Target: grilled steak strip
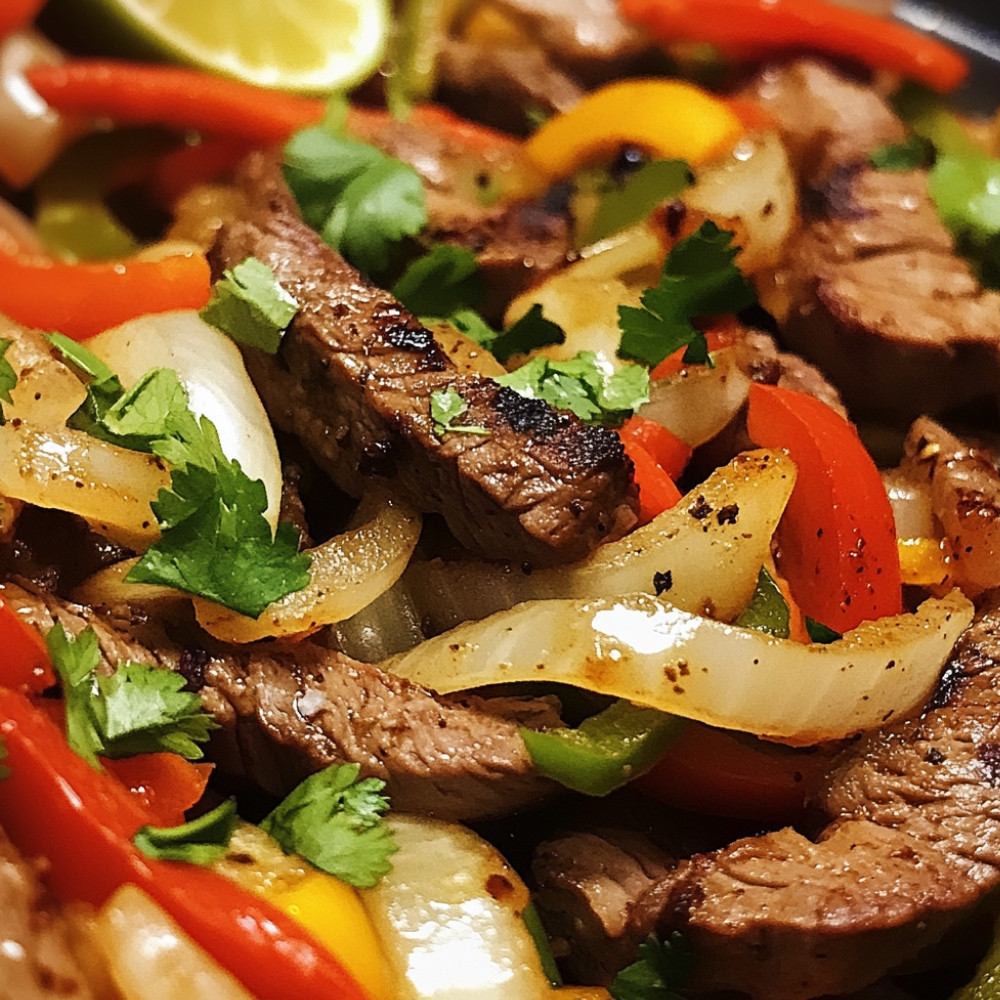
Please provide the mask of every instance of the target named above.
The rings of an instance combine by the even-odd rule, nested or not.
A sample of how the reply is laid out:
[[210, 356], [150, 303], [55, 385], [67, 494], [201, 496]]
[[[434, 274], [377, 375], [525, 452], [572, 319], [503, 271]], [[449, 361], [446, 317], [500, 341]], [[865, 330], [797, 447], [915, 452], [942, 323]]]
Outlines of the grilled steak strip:
[[[831, 821], [815, 841], [790, 828], [737, 840], [724, 849], [692, 856], [627, 901], [628, 925], [601, 945], [617, 956], [627, 940], [634, 946], [653, 930], [663, 934], [679, 928], [688, 938], [698, 959], [690, 986], [694, 991], [733, 990], [761, 1000], [795, 1000], [856, 990], [930, 946], [1000, 881], [1000, 597], [996, 597], [958, 642], [937, 693], [924, 714], [864, 737], [841, 755], [818, 802]], [[568, 890], [542, 863], [535, 868], [545, 887]], [[578, 873], [575, 896], [586, 901], [587, 878], [597, 878], [597, 871]], [[600, 865], [621, 866], [617, 845], [604, 852]], [[577, 923], [592, 930], [602, 922], [597, 915]], [[591, 893], [590, 908], [601, 907], [601, 899]], [[591, 934], [586, 946], [597, 947]]]
[[[303, 305], [275, 357], [248, 350], [248, 367], [274, 423], [300, 437], [326, 472], [348, 492], [359, 496], [373, 481], [390, 484], [424, 511], [441, 513], [460, 542], [491, 557], [510, 557], [540, 565], [579, 559], [603, 540], [618, 537], [636, 523], [637, 492], [617, 433], [588, 425], [537, 400], [527, 400], [485, 378], [459, 374], [428, 332], [388, 294], [366, 281], [301, 221], [274, 159], [256, 153], [246, 163], [239, 182], [250, 206], [248, 217], [224, 225], [210, 257], [216, 274], [252, 255], [271, 266], [282, 286]], [[458, 433], [435, 434], [429, 410], [431, 394], [453, 385], [468, 405], [461, 423], [486, 428], [488, 436]]]
[[58, 620], [71, 636], [90, 626], [98, 636], [104, 672], [128, 659], [182, 672], [224, 728], [214, 754], [223, 770], [251, 780], [270, 795], [283, 796], [310, 773], [333, 763], [358, 762], [362, 775], [384, 779], [394, 808], [458, 820], [503, 814], [550, 794], [556, 786], [534, 773], [518, 725], [540, 728], [562, 725], [553, 703], [539, 699], [470, 699], [467, 703], [435, 697], [429, 691], [310, 642], [265, 644], [231, 651], [228, 647], [186, 648], [161, 639], [153, 647], [129, 638], [124, 621], [110, 620], [87, 608], [9, 583], [2, 590], [5, 603], [19, 612], [44, 635]]

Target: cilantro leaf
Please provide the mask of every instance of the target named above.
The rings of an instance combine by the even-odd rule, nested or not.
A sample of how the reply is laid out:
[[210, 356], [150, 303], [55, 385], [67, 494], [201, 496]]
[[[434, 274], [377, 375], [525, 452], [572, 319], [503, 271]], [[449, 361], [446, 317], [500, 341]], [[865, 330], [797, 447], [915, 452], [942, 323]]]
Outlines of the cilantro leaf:
[[227, 850], [238, 820], [235, 801], [229, 798], [214, 809], [191, 821], [174, 827], [165, 828], [142, 826], [133, 837], [133, 843], [148, 857], [164, 860], [181, 861], [201, 865], [209, 865], [223, 856]]
[[568, 361], [555, 361], [538, 356], [507, 375], [498, 377], [494, 380], [529, 398], [543, 399], [556, 408], [570, 410], [582, 420], [591, 423], [617, 423], [649, 399], [649, 373], [643, 366], [627, 364], [613, 370], [601, 362], [595, 352], [583, 351]]
[[197, 743], [207, 740], [210, 730], [219, 726], [206, 710], [197, 694], [184, 692], [185, 678], [171, 671], [146, 664], [127, 662], [120, 664], [113, 675], [99, 677], [95, 672], [102, 658], [97, 636], [92, 628], [85, 629], [77, 637], [70, 637], [59, 622], [46, 634], [46, 643], [62, 688], [66, 711], [67, 742], [75, 752], [97, 768], [97, 756], [122, 757], [148, 752], [173, 752], [192, 760], [204, 756]]
[[662, 942], [652, 935], [638, 947], [639, 956], [637, 961], [617, 974], [610, 988], [611, 995], [617, 1000], [683, 1000], [675, 990], [683, 985], [691, 971], [694, 956], [685, 938], [678, 932], [673, 932], [667, 940]]
[[125, 393], [119, 382], [98, 360], [76, 344], [72, 359], [93, 376], [86, 401], [69, 423], [120, 446], [157, 455], [171, 466], [171, 483], [151, 505], [161, 530], [161, 538], [147, 550], [126, 577], [131, 581], [164, 584], [208, 599], [255, 618], [272, 602], [309, 584], [309, 556], [299, 552], [299, 531], [288, 522], [280, 523], [274, 537], [263, 514], [267, 507], [266, 491], [261, 480], [250, 480], [237, 461], [226, 459], [212, 421], [191, 412], [187, 391], [171, 369], [153, 369]]
[[249, 257], [233, 268], [225, 270], [222, 276], [214, 285], [211, 299], [200, 312], [201, 319], [221, 330], [238, 343], [274, 354], [280, 345], [283, 334], [299, 309], [299, 303], [281, 286], [270, 267], [255, 257]]
[[665, 262], [658, 285], [642, 293], [642, 307], [619, 306], [619, 324], [622, 331], [619, 355], [654, 366], [680, 347], [688, 347], [683, 359], [689, 363], [710, 361], [704, 335], [691, 324], [692, 317], [737, 312], [757, 300], [753, 288], [734, 263], [739, 248], [731, 246], [733, 234], [706, 220], [695, 233], [680, 242], [672, 249]]
[[468, 249], [448, 244], [435, 244], [424, 254], [410, 262], [391, 289], [393, 295], [409, 310], [420, 317], [445, 318], [462, 311], [477, 308], [483, 300], [484, 290], [475, 254]]
[[582, 245], [593, 243], [646, 218], [663, 202], [677, 195], [692, 183], [694, 179], [688, 164], [681, 159], [651, 161], [644, 164], [621, 183], [605, 190], [601, 194], [593, 217], [578, 241]]
[[103, 739], [92, 707], [97, 688], [95, 672], [101, 658], [97, 635], [90, 627], [74, 638], [68, 635], [61, 623], [57, 622], [46, 634], [46, 643], [55, 671], [61, 682], [65, 709], [67, 742], [72, 749], [95, 768], [101, 768], [96, 756], [103, 750]]
[[381, 793], [385, 783], [376, 778], [358, 779], [360, 768], [356, 763], [331, 766], [306, 778], [261, 822], [261, 828], [277, 841], [285, 852], [298, 854], [317, 867], [359, 888], [372, 888], [391, 868], [390, 856], [398, 849], [391, 830], [382, 815], [388, 807], [388, 800]]
[[220, 725], [205, 709], [198, 694], [184, 690], [186, 679], [172, 671], [139, 663], [127, 662], [119, 665], [114, 675], [97, 677], [98, 697], [94, 699], [93, 708], [103, 740], [103, 755], [114, 758], [154, 752], [173, 752], [189, 760], [200, 759], [204, 754], [198, 743], [208, 740], [210, 731]]
[[516, 354], [525, 354], [538, 348], [565, 342], [565, 333], [559, 325], [544, 317], [541, 304], [534, 303], [527, 312], [510, 326], [497, 335], [490, 349], [500, 362], [504, 363]]
[[432, 392], [430, 398], [430, 410], [434, 432], [439, 438], [448, 433], [464, 433], [488, 436], [491, 431], [480, 425], [457, 424], [453, 422], [466, 411], [469, 406], [453, 385], [449, 387]]
[[67, 420], [67, 425], [75, 429], [83, 430], [97, 437], [106, 437], [100, 425], [106, 413], [124, 392], [121, 382], [111, 369], [94, 354], [77, 342], [57, 332], [47, 335], [48, 341], [72, 364], [88, 377], [86, 399], [79, 409]]
[[[0, 400], [9, 403], [13, 402], [11, 394], [17, 383], [17, 374], [5, 356], [12, 343], [12, 339], [4, 338], [0, 340]], [[0, 406], [0, 426], [6, 422], [2, 406]]]
[[285, 146], [285, 177], [306, 221], [321, 234], [325, 242], [342, 253], [347, 260], [365, 274], [376, 274], [385, 266], [393, 246], [403, 238], [417, 234], [427, 221], [424, 189], [420, 176], [411, 166], [386, 155], [374, 147], [341, 134], [334, 134], [325, 127], [315, 127], [298, 132]]

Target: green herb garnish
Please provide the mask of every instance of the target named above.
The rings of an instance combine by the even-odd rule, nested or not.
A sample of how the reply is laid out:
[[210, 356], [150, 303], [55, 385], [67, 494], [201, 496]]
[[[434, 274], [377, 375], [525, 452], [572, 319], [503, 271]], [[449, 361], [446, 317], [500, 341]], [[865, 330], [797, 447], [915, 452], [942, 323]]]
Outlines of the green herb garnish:
[[488, 436], [490, 431], [481, 425], [458, 424], [454, 423], [468, 408], [467, 402], [453, 386], [431, 392], [430, 399], [430, 411], [435, 434], [440, 438], [449, 433], [461, 433]]
[[213, 863], [225, 854], [239, 819], [237, 814], [235, 801], [230, 799], [194, 820], [177, 826], [165, 828], [149, 826], [142, 826], [133, 837], [133, 843], [147, 856], [155, 859], [185, 862], [205, 866]]
[[[9, 403], [13, 402], [11, 394], [17, 383], [17, 375], [10, 363], [6, 358], [6, 353], [13, 342], [10, 338], [0, 339], [0, 400]], [[2, 406], [0, 406], [0, 426], [6, 422]]]
[[238, 343], [274, 354], [279, 348], [283, 334], [299, 309], [299, 303], [281, 286], [270, 267], [256, 258], [249, 257], [233, 268], [225, 270], [222, 276], [213, 286], [212, 298], [200, 312], [202, 319], [221, 330]]
[[277, 841], [286, 853], [299, 855], [315, 866], [359, 888], [370, 888], [391, 869], [390, 857], [398, 849], [391, 831], [382, 814], [388, 809], [388, 800], [381, 793], [385, 783], [377, 778], [357, 779], [361, 768], [356, 763], [331, 766], [306, 778], [261, 822], [261, 828]]
[[683, 986], [693, 966], [694, 956], [685, 938], [678, 932], [673, 932], [668, 939], [662, 942], [652, 935], [638, 947], [639, 956], [636, 962], [619, 972], [610, 987], [611, 996], [618, 1000], [683, 1000], [676, 991]]
[[679, 348], [686, 347], [684, 363], [711, 364], [705, 337], [691, 322], [694, 317], [736, 312], [756, 302], [755, 291], [734, 262], [740, 248], [732, 246], [733, 234], [706, 220], [695, 233], [678, 243], [667, 256], [658, 285], [641, 293], [642, 307], [619, 306], [619, 325], [623, 333], [618, 354], [653, 367]]

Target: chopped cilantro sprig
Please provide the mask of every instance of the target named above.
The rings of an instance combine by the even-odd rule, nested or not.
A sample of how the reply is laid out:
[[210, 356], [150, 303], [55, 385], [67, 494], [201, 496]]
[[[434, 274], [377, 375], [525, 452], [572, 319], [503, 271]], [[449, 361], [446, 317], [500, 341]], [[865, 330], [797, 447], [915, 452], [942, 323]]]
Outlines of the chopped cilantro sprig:
[[211, 299], [200, 311], [201, 319], [221, 330], [238, 343], [274, 354], [280, 345], [283, 334], [299, 309], [299, 303], [281, 285], [268, 265], [254, 257], [249, 257], [232, 268], [224, 271], [221, 278], [214, 284]]
[[133, 843], [147, 856], [156, 859], [186, 862], [201, 865], [209, 865], [223, 856], [228, 848], [234, 831], [239, 820], [234, 799], [228, 799], [214, 809], [191, 821], [177, 826], [164, 828], [149, 826], [142, 826], [133, 837]]
[[127, 392], [107, 366], [81, 346], [55, 334], [49, 339], [64, 355], [91, 377], [85, 401], [68, 422], [74, 427], [123, 447], [156, 455], [171, 466], [171, 483], [151, 505], [161, 531], [161, 538], [149, 547], [126, 577], [130, 581], [170, 586], [208, 599], [251, 617], [258, 617], [269, 604], [308, 585], [310, 558], [299, 550], [300, 532], [290, 523], [282, 522], [273, 536], [263, 513], [267, 508], [266, 490], [261, 480], [251, 480], [236, 461], [225, 457], [213, 422], [190, 411], [188, 393], [172, 369], [153, 369]]
[[434, 391], [430, 396], [430, 411], [435, 435], [440, 438], [449, 433], [464, 433], [488, 437], [491, 431], [480, 425], [454, 423], [468, 408], [467, 402], [452, 385], [446, 388]]
[[693, 966], [694, 956], [686, 939], [678, 932], [674, 932], [663, 942], [652, 936], [638, 946], [638, 960], [619, 972], [610, 987], [610, 992], [614, 1000], [683, 1000], [676, 990], [683, 987]]
[[477, 312], [484, 298], [484, 289], [475, 254], [465, 248], [438, 243], [409, 264], [392, 288], [393, 294], [428, 327], [446, 321], [495, 356], [502, 363], [517, 354], [524, 354], [541, 347], [564, 342], [565, 334], [559, 326], [544, 317], [540, 305], [534, 304], [525, 315], [504, 330], [496, 330]]
[[74, 751], [94, 766], [98, 766], [97, 755], [114, 758], [153, 752], [172, 752], [189, 759], [199, 759], [204, 755], [198, 743], [205, 742], [218, 723], [205, 709], [198, 695], [185, 690], [185, 678], [171, 670], [125, 661], [110, 676], [96, 674], [101, 658], [98, 637], [92, 628], [85, 629], [77, 637], [70, 637], [59, 622], [46, 634], [46, 642], [56, 673], [60, 680], [65, 704], [67, 741]]
[[737, 312], [756, 302], [755, 291], [734, 262], [739, 248], [732, 245], [733, 233], [721, 229], [710, 221], [705, 221], [695, 233], [676, 244], [666, 258], [658, 285], [641, 293], [641, 307], [619, 306], [619, 323], [622, 333], [618, 354], [653, 367], [676, 350], [685, 347], [685, 363], [711, 364], [705, 337], [691, 322], [694, 317]]
[[360, 768], [356, 763], [330, 766], [305, 778], [261, 823], [261, 828], [277, 841], [285, 852], [298, 854], [316, 867], [360, 888], [370, 888], [391, 870], [391, 855], [398, 850], [393, 834], [382, 814], [388, 809], [388, 799], [381, 793], [386, 783], [376, 778], [358, 779]]
[[571, 411], [585, 422], [613, 424], [619, 423], [649, 399], [649, 373], [643, 366], [631, 364], [623, 365], [613, 370], [602, 362], [594, 352], [583, 351], [567, 361], [556, 361], [539, 356], [509, 374], [496, 378], [497, 382], [529, 398], [543, 399], [554, 407]]
[[347, 135], [341, 126], [326, 124], [297, 132], [284, 148], [284, 174], [305, 221], [320, 233], [325, 242], [342, 253], [347, 260], [365, 274], [374, 275], [380, 272], [391, 258], [394, 246], [401, 240], [419, 232], [428, 220], [422, 180], [413, 167], [387, 155], [375, 147]]

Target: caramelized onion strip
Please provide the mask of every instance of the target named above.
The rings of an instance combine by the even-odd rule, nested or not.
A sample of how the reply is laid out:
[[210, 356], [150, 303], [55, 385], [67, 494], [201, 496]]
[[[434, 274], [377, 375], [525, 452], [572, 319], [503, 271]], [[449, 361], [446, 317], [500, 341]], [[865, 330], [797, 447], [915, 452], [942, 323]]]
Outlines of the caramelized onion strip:
[[444, 694], [499, 683], [530, 681], [562, 683], [621, 698], [724, 728], [740, 730], [801, 745], [846, 738], [913, 709], [929, 696], [958, 636], [972, 620], [973, 605], [956, 589], [944, 597], [926, 600], [914, 613], [867, 622], [830, 644], [803, 644], [755, 630], [728, 625], [676, 608], [663, 599], [641, 594], [593, 601], [535, 601], [478, 622], [462, 625], [382, 664], [385, 669]]

